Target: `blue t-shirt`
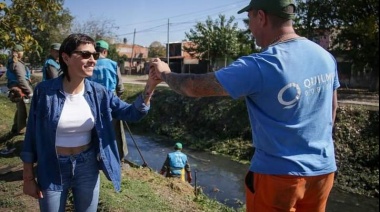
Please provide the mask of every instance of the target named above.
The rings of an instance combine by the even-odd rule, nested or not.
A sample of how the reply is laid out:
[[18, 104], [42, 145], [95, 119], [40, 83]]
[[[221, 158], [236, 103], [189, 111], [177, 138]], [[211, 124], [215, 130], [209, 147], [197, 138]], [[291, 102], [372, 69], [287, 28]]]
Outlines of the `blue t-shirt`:
[[187, 156], [183, 153], [179, 151], [176, 151], [168, 154], [169, 161], [170, 171], [172, 175], [181, 175], [181, 170], [184, 168], [187, 163]]
[[[54, 67], [57, 71], [58, 72], [60, 68], [60, 64], [53, 58], [51, 57], [53, 56], [48, 56], [50, 57], [46, 60], [42, 69], [42, 75], [43, 73], [42, 81], [49, 80], [47, 79], [51, 79], [51, 75], [49, 78], [48, 73], [49, 66], [50, 66]], [[58, 76], [58, 73], [57, 74]]]
[[336, 61], [332, 55], [315, 43], [304, 38], [298, 38], [267, 47], [260, 53], [242, 57], [227, 67], [220, 70], [215, 73], [218, 80], [231, 97], [236, 98], [245, 97], [253, 135], [253, 144], [256, 149], [251, 162], [250, 170], [257, 173], [268, 174], [309, 176], [315, 176], [330, 173], [336, 171], [336, 166], [332, 133], [333, 124], [332, 115], [332, 107], [333, 93], [339, 86]]
[[101, 84], [107, 88], [109, 90], [115, 92], [117, 85], [118, 81], [117, 68], [117, 63], [107, 58], [99, 58], [95, 67], [93, 71], [93, 75], [88, 78], [92, 81], [94, 81]]

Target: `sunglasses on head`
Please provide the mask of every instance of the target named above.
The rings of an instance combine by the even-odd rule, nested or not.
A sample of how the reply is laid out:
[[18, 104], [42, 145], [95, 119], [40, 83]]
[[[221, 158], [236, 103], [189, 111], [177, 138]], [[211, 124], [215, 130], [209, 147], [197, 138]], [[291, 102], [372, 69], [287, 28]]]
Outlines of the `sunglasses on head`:
[[74, 51], [71, 53], [76, 53], [80, 55], [82, 55], [80, 56], [84, 59], [89, 59], [91, 56], [91, 54], [96, 61], [99, 57], [99, 52], [82, 51]]

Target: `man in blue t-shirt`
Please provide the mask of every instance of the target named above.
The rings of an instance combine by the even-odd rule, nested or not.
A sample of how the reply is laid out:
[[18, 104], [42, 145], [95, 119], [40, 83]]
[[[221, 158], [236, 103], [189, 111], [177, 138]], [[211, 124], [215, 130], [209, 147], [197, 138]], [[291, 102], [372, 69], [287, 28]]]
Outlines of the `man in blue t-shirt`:
[[[107, 58], [108, 55], [109, 45], [106, 41], [102, 40], [98, 40], [100, 41], [96, 41], [95, 50], [100, 53], [99, 58], [97, 62], [93, 71], [93, 75], [88, 79], [96, 82], [101, 84], [109, 90], [114, 92], [120, 97], [124, 91], [124, 86], [122, 80], [120, 71], [117, 62]], [[123, 162], [124, 158], [128, 153], [127, 145], [126, 141], [125, 134], [122, 122], [119, 120], [113, 120], [114, 127], [115, 131], [119, 154], [119, 159]]]
[[[164, 175], [166, 172], [166, 177], [173, 177], [180, 178], [184, 181], [187, 180], [187, 182], [191, 183], [192, 179], [190, 167], [186, 154], [182, 153], [182, 144], [183, 143], [177, 142], [174, 147], [175, 151], [168, 154], [166, 159], [161, 169], [160, 174]], [[185, 178], [185, 174], [186, 172], [186, 176]]]
[[120, 97], [122, 94], [124, 90], [124, 86], [122, 80], [120, 70], [118, 66], [117, 62], [107, 58], [108, 55], [109, 45], [106, 41], [102, 40], [98, 40], [100, 41], [96, 41], [96, 45], [95, 47], [96, 51], [100, 53], [99, 59], [97, 61], [96, 65], [94, 69], [93, 74], [90, 80], [97, 82], [103, 85], [109, 90], [110, 90], [117, 93], [116, 94]]
[[168, 65], [156, 58], [152, 65], [151, 70], [157, 78], [166, 82], [174, 91], [187, 96], [196, 97], [219, 96], [230, 96], [235, 99], [244, 98], [247, 106], [255, 150], [246, 179], [246, 211], [325, 211], [326, 203], [334, 181], [334, 173], [337, 169], [334, 152], [334, 145], [332, 133], [337, 107], [337, 91], [339, 84], [336, 60], [331, 54], [317, 44], [295, 33], [292, 20], [295, 16], [296, 6], [293, 0], [252, 0], [249, 5], [237, 13], [248, 12], [250, 30], [258, 46], [262, 47], [261, 52], [241, 57], [228, 66], [207, 74], [182, 74], [172, 73]]

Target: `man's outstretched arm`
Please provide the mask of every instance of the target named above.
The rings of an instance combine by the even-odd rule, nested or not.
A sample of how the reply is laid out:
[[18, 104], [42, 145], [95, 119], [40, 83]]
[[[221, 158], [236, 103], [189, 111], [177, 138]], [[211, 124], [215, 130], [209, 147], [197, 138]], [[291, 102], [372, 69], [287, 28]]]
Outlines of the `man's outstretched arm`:
[[172, 90], [182, 95], [193, 97], [221, 96], [228, 96], [228, 94], [217, 80], [214, 72], [203, 74], [180, 74], [171, 72], [170, 68], [166, 63], [157, 59], [151, 64], [151, 69], [155, 74], [156, 77], [166, 82]]

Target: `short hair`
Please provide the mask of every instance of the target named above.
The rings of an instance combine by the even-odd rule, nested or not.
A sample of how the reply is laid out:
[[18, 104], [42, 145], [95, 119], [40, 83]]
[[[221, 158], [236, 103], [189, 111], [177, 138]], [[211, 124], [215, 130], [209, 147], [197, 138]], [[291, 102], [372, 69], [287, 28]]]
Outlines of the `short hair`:
[[72, 53], [79, 45], [84, 44], [90, 44], [95, 45], [95, 41], [89, 36], [85, 34], [77, 33], [75, 33], [70, 35], [63, 41], [59, 50], [59, 57], [60, 69], [62, 73], [62, 75], [68, 79], [68, 81], [70, 81], [70, 77], [68, 73], [68, 68], [67, 64], [63, 61], [62, 53], [67, 53], [70, 57]]

